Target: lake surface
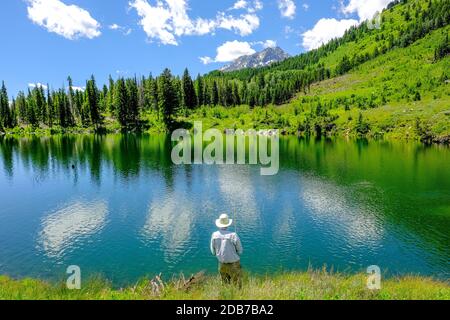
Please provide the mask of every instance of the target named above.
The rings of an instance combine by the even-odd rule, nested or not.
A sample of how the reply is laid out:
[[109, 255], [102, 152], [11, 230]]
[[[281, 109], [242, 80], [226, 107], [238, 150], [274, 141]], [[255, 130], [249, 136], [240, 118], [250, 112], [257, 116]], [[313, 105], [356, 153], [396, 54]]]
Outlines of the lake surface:
[[238, 231], [244, 244], [243, 266], [253, 273], [269, 273], [284, 270], [306, 270], [309, 265], [319, 268], [325, 265], [335, 270], [351, 272], [364, 271], [371, 265], [377, 265], [388, 275], [415, 273], [448, 279], [450, 275], [450, 149], [443, 147], [427, 147], [412, 143], [301, 140], [295, 137], [282, 138], [280, 142], [280, 170], [277, 176], [260, 176], [260, 166], [240, 165], [208, 166], [174, 166], [170, 160], [171, 143], [167, 137], [124, 135], [90, 136], [86, 135], [37, 138], [0, 138], [0, 273], [16, 277], [37, 277], [50, 280], [63, 279], [68, 265], [80, 265], [84, 277], [98, 273], [119, 285], [131, 283], [144, 276], [163, 272], [167, 277], [181, 272], [188, 274], [204, 270], [216, 272], [216, 259], [209, 254], [209, 238], [215, 229], [214, 221], [220, 213], [227, 212], [236, 218]]

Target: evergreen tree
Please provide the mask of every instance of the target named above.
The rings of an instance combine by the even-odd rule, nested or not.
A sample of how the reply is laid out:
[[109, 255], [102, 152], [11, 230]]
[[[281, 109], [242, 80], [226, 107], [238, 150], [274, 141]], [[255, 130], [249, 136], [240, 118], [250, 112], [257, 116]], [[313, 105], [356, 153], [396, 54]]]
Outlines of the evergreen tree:
[[17, 112], [17, 108], [16, 101], [17, 100], [13, 99], [11, 105], [10, 112], [11, 122], [10, 124], [12, 129], [18, 125]]
[[108, 109], [111, 114], [114, 114], [115, 112], [114, 105], [115, 107], [115, 84], [113, 79], [110, 74], [109, 79], [109, 84], [107, 100]]
[[197, 99], [197, 106], [202, 106], [205, 104], [204, 91], [204, 83], [202, 78], [199, 73], [195, 82], [195, 87]]
[[47, 121], [47, 125], [51, 128], [52, 128], [54, 123], [55, 113], [52, 97], [50, 93], [50, 88], [47, 84], [47, 114], [48, 118]]
[[7, 91], [6, 87], [4, 82], [2, 82], [2, 85], [0, 93], [0, 126], [4, 128], [11, 128], [12, 126], [12, 119], [10, 111], [9, 102]]
[[173, 122], [173, 116], [175, 113], [178, 106], [178, 100], [173, 81], [173, 77], [169, 69], [165, 69], [158, 79], [158, 98], [159, 108], [163, 115], [163, 120], [167, 128], [171, 129]]
[[138, 123], [139, 111], [138, 103], [139, 105], [138, 98], [138, 90], [137, 83], [136, 79], [128, 79], [126, 82], [126, 86], [128, 101], [127, 100], [126, 115], [126, 125], [129, 126], [137, 127]]
[[75, 117], [79, 117], [80, 115], [80, 110], [77, 110], [77, 109], [74, 104], [74, 96], [75, 96], [73, 88], [73, 82], [71, 77], [69, 76], [67, 80], [69, 85], [68, 92], [68, 96], [69, 106], [71, 110], [72, 110]]
[[89, 111], [91, 121], [95, 128], [98, 128], [102, 123], [102, 119], [99, 110], [99, 95], [94, 76], [92, 76], [90, 80], [86, 82], [86, 100]]
[[114, 105], [115, 115], [122, 127], [126, 127], [127, 125], [127, 109], [126, 111], [128, 101], [128, 97], [127, 90], [125, 84], [125, 82], [123, 78], [121, 78], [116, 81], [114, 92]]
[[22, 91], [20, 91], [17, 96], [16, 103], [18, 118], [19, 122], [25, 124], [29, 124], [28, 120], [27, 109], [26, 97]]
[[211, 104], [215, 106], [219, 104], [219, 94], [218, 89], [217, 82], [214, 80], [211, 87], [211, 98], [210, 100]]
[[182, 80], [182, 88], [183, 106], [188, 108], [190, 109], [194, 109], [197, 105], [197, 98], [196, 93], [192, 79], [187, 68], [186, 68], [183, 75]]
[[30, 90], [28, 90], [27, 99], [26, 97], [27, 114], [28, 124], [29, 124], [33, 127], [37, 127], [39, 123], [38, 119], [36, 115], [35, 106], [35, 102], [33, 98], [32, 94]]

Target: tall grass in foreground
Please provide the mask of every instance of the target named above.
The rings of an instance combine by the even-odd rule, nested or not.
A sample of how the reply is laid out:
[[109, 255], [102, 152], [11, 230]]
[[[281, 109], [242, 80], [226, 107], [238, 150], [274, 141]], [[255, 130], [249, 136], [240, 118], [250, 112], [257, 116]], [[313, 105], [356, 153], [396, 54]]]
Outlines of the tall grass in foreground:
[[110, 283], [98, 278], [90, 280], [83, 284], [81, 290], [67, 290], [64, 284], [51, 284], [38, 280], [29, 279], [19, 280], [13, 280], [5, 276], [0, 277], [0, 299], [5, 300], [168, 300], [243, 300], [247, 299], [266, 300], [376, 300], [450, 300], [450, 286], [448, 282], [442, 282], [427, 278], [411, 276], [383, 280], [381, 290], [372, 291], [367, 289], [366, 284], [367, 276], [363, 274], [350, 275], [342, 274], [333, 274], [322, 271], [311, 271], [302, 273], [288, 273], [263, 277], [246, 275], [241, 289], [228, 285], [222, 285], [219, 278], [210, 276], [202, 277], [186, 285], [186, 281], [178, 278], [165, 283], [156, 290], [149, 280], [141, 280], [134, 286], [121, 289], [113, 289]]

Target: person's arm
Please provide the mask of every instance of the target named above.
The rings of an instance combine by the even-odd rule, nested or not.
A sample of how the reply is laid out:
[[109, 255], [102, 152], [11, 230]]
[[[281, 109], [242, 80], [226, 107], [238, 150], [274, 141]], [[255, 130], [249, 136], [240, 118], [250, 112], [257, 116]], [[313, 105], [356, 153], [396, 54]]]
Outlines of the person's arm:
[[210, 248], [212, 255], [216, 256], [215, 244], [213, 243], [215, 242], [214, 235], [211, 237]]
[[236, 251], [240, 257], [243, 253], [243, 249], [241, 241], [238, 235], [236, 233], [236, 244], [235, 242]]

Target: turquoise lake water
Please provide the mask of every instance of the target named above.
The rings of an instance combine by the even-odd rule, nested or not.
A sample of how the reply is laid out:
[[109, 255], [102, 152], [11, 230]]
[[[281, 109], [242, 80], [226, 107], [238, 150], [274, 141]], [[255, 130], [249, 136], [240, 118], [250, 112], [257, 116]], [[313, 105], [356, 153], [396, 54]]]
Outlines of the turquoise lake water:
[[36, 277], [49, 280], [63, 279], [68, 265], [77, 265], [81, 267], [83, 277], [100, 274], [118, 285], [131, 283], [144, 276], [162, 273], [168, 276], [182, 272], [189, 274], [204, 270], [216, 272], [216, 260], [209, 254], [209, 237], [215, 229], [214, 221], [220, 213], [226, 212], [235, 217], [244, 248], [243, 264], [246, 270], [262, 274], [290, 270], [306, 270], [310, 265], [319, 268], [326, 265], [340, 271], [352, 272], [365, 271], [369, 265], [378, 265], [386, 275], [419, 274], [448, 279], [450, 275], [450, 149], [436, 146], [428, 147], [413, 143], [304, 140], [294, 137], [282, 138], [280, 142], [280, 172], [274, 176], [260, 176], [260, 166], [240, 165], [204, 166], [174, 166], [170, 158], [170, 138], [159, 136], [114, 135], [94, 136], [87, 135], [23, 138], [0, 138], [0, 273], [16, 277]]

